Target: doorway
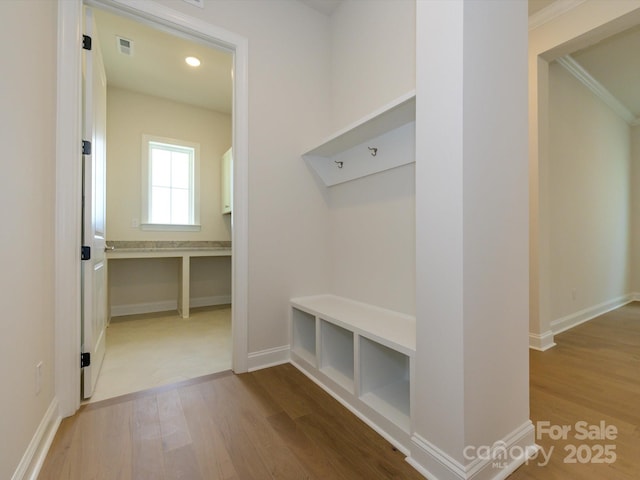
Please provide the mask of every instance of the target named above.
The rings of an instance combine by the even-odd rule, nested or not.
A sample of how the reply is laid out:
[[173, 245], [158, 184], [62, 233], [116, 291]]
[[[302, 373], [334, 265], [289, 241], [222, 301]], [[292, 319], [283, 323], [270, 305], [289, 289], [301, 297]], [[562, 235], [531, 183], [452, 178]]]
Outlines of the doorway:
[[[56, 263], [65, 267], [56, 270], [56, 392], [61, 416], [72, 415], [80, 406], [80, 359], [81, 347], [80, 324], [80, 264], [78, 232], [81, 224], [80, 207], [77, 201], [81, 193], [80, 172], [76, 171], [82, 155], [77, 146], [81, 143], [81, 45], [77, 33], [82, 31], [82, 0], [73, 0], [59, 4], [58, 81], [58, 121], [56, 165], [56, 201], [61, 215], [57, 222], [55, 251]], [[247, 371], [247, 275], [248, 268], [247, 175], [248, 123], [247, 69], [247, 40], [241, 36], [155, 3], [142, 4], [123, 0], [116, 2], [101, 0], [88, 2], [90, 6], [104, 8], [165, 29], [170, 29], [180, 35], [189, 35], [201, 42], [208, 42], [215, 46], [226, 48], [234, 54], [233, 101], [233, 142], [234, 153], [233, 181], [232, 278], [232, 338], [233, 348], [232, 369], [238, 373]]]
[[[530, 109], [529, 113], [530, 129], [529, 141], [530, 165], [530, 268], [530, 347], [536, 350], [546, 350], [554, 346], [554, 334], [601, 312], [581, 306], [576, 308], [577, 313], [554, 318], [552, 303], [552, 273], [553, 267], [551, 247], [552, 209], [549, 192], [550, 160], [550, 139], [548, 128], [550, 111], [549, 102], [549, 70], [551, 62], [638, 25], [640, 21], [640, 9], [635, 5], [627, 4], [603, 11], [598, 9], [597, 2], [573, 6], [574, 11], [560, 11], [549, 10], [547, 14], [536, 18], [530, 17], [529, 32], [529, 79]], [[565, 292], [565, 303], [573, 303], [581, 293], [570, 283]]]
[[[232, 151], [232, 52], [150, 24], [98, 8], [92, 8], [88, 18], [92, 19], [91, 50], [85, 49], [95, 63], [103, 59], [106, 76], [106, 212], [109, 276], [108, 287], [109, 323], [106, 329], [106, 355], [93, 390], [84, 382], [83, 397], [96, 401], [231, 368], [231, 256], [229, 252], [232, 229], [232, 213], [220, 195], [230, 177], [221, 175], [224, 154]], [[181, 303], [186, 286], [187, 306]], [[95, 295], [83, 301], [96, 303]], [[196, 313], [189, 306], [201, 306]]]

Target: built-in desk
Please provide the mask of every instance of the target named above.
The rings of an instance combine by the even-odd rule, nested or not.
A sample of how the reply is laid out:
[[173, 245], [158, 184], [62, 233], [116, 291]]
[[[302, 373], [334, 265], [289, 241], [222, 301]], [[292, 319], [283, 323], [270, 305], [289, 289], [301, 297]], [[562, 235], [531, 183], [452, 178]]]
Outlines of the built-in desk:
[[106, 259], [114, 259], [167, 258], [181, 258], [181, 277], [179, 282], [180, 288], [178, 295], [178, 311], [183, 318], [189, 318], [190, 302], [190, 261], [192, 257], [232, 256], [231, 242], [225, 241], [109, 241], [107, 244]]

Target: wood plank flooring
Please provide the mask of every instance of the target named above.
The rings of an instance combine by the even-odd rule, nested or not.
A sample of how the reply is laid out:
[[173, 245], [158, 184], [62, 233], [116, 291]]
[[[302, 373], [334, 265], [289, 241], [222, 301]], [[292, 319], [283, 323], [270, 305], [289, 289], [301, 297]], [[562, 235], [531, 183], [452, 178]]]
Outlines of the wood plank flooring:
[[[111, 479], [153, 480], [268, 479], [422, 479], [404, 460], [404, 456], [293, 367], [283, 365], [243, 375], [223, 373], [83, 406], [76, 415], [63, 421], [39, 476], [40, 480]], [[548, 453], [553, 448], [548, 465], [539, 467], [541, 456], [516, 470], [509, 478], [513, 480], [597, 479], [628, 480], [640, 478], [640, 303], [635, 302], [556, 336], [557, 346], [546, 352], [530, 352], [531, 417], [534, 423], [545, 421], [552, 425], [570, 425], [572, 430], [563, 441], [543, 435], [536, 442]], [[591, 425], [614, 425], [618, 432], [615, 440], [576, 440], [574, 427], [579, 420]], [[613, 445], [616, 458], [614, 463], [579, 463], [597, 456], [597, 445]], [[569, 445], [585, 445], [575, 463], [566, 463]]]
[[227, 372], [83, 406], [75, 416], [63, 420], [40, 474], [39, 480], [79, 479], [186, 480], [351, 479], [419, 479], [423, 478], [405, 462], [404, 456], [291, 365], [289, 364], [237, 376]]
[[[536, 441], [547, 453], [553, 448], [548, 466], [544, 467], [537, 465], [543, 458], [536, 459], [518, 469], [509, 479], [514, 480], [545, 479], [628, 480], [640, 478], [640, 302], [634, 302], [556, 336], [557, 346], [545, 352], [530, 351], [530, 392], [531, 418], [534, 423], [547, 421], [551, 425], [570, 425], [565, 439], [554, 440], [546, 433]], [[580, 421], [599, 426], [602, 421], [617, 428], [618, 434], [614, 440], [603, 439], [581, 440], [575, 424]], [[598, 445], [611, 445], [616, 457], [614, 463], [593, 463], [605, 458]], [[580, 455], [572, 456], [573, 448], [580, 449]]]

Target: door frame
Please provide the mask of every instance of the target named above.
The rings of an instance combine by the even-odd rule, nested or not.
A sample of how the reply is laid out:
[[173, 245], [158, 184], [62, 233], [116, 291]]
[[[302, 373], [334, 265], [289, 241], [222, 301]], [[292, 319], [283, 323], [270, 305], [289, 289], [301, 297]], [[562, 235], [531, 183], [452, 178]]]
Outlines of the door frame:
[[[82, 104], [81, 93], [81, 49], [83, 0], [66, 0], [58, 3], [56, 169], [55, 268], [55, 391], [59, 406], [59, 414], [64, 417], [74, 414], [80, 406], [80, 330], [81, 314], [80, 275], [81, 177], [80, 173]], [[224, 48], [234, 53], [233, 139], [232, 144], [234, 150], [232, 240], [232, 370], [237, 373], [247, 372], [248, 366], [247, 320], [248, 314], [248, 39], [196, 18], [152, 2], [136, 2], [132, 0], [91, 0], [88, 4], [117, 11], [162, 28], [184, 33]]]

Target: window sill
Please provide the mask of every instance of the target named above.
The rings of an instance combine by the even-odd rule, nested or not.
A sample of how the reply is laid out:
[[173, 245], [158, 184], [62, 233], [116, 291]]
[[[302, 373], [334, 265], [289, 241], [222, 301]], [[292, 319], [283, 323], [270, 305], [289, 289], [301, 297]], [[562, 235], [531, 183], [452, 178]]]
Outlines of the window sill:
[[197, 232], [201, 231], [201, 226], [198, 224], [189, 225], [167, 224], [150, 224], [144, 223], [140, 225], [141, 230], [146, 231], [172, 231], [193, 232]]

